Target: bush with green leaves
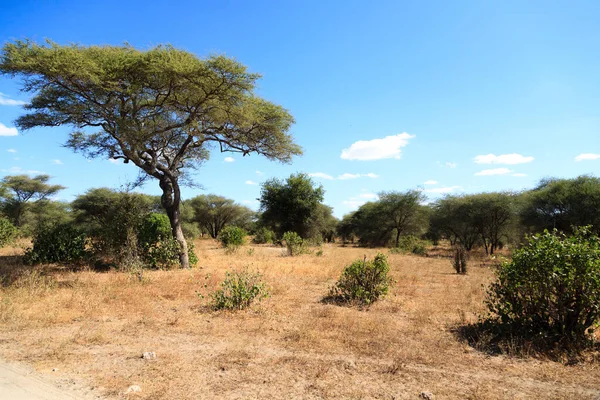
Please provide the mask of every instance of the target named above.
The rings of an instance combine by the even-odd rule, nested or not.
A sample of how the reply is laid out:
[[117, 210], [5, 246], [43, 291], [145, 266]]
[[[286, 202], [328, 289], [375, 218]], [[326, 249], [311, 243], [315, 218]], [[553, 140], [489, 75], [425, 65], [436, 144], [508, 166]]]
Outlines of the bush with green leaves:
[[556, 231], [530, 236], [526, 244], [514, 252], [512, 260], [502, 263], [498, 268], [495, 281], [491, 285], [488, 291], [487, 305], [492, 314], [491, 319], [512, 335], [552, 345], [561, 344], [577, 346], [588, 343], [591, 338], [592, 330], [600, 321], [600, 239], [591, 233], [590, 227], [574, 228], [574, 233], [571, 237]]
[[259, 301], [269, 296], [269, 290], [263, 280], [263, 276], [257, 272], [251, 272], [246, 269], [240, 271], [226, 272], [226, 276], [221, 285], [220, 289], [211, 294], [212, 304], [215, 309], [219, 309], [240, 310], [249, 307], [255, 300]]
[[25, 254], [25, 261], [30, 264], [47, 263], [64, 263], [69, 264], [81, 262], [89, 255], [86, 249], [87, 239], [85, 234], [72, 226], [67, 224], [63, 224], [50, 227], [41, 227], [36, 233], [33, 239], [33, 247], [27, 250]]
[[269, 244], [274, 242], [275, 240], [275, 233], [271, 230], [265, 227], [263, 227], [256, 231], [256, 232], [253, 238], [253, 242], [257, 244]]
[[282, 238], [282, 241], [285, 245], [289, 256], [296, 256], [306, 252], [305, 244], [302, 238], [295, 232], [287, 231], [289, 232], [285, 232]]
[[394, 281], [388, 276], [389, 268], [386, 255], [378, 253], [373, 260], [367, 260], [366, 257], [362, 260], [358, 259], [344, 269], [339, 279], [334, 286], [330, 289], [329, 297], [337, 301], [347, 303], [355, 303], [361, 305], [368, 305], [372, 303], [388, 293], [390, 285]]
[[427, 254], [427, 249], [430, 243], [417, 237], [413, 235], [404, 235], [399, 238], [398, 242], [398, 246], [391, 249], [390, 253], [394, 254], [407, 253], [413, 253], [411, 254], [426, 256]]
[[13, 242], [16, 236], [17, 232], [16, 228], [7, 218], [0, 216], [0, 247], [5, 246]]
[[219, 232], [218, 239], [225, 248], [229, 251], [234, 251], [244, 244], [247, 233], [245, 230], [239, 227], [230, 225], [225, 227]]
[[[146, 263], [153, 268], [169, 269], [177, 267], [180, 264], [179, 257], [180, 244], [172, 237], [171, 227], [169, 219], [165, 214], [155, 213], [151, 213], [145, 217], [140, 226], [138, 232], [138, 243], [141, 249], [142, 257]], [[188, 243], [188, 254], [191, 265], [195, 265], [198, 260], [193, 250], [193, 242]]]

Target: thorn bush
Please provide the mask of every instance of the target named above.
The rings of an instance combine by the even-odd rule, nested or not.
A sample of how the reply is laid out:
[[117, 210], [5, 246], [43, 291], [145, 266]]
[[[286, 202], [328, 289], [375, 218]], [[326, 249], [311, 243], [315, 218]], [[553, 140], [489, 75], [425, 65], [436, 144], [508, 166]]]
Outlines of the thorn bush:
[[394, 281], [388, 276], [389, 268], [386, 255], [379, 253], [371, 260], [367, 260], [366, 257], [362, 260], [358, 259], [344, 269], [339, 279], [336, 283], [330, 290], [329, 295], [333, 300], [346, 303], [356, 303], [360, 305], [368, 305], [377, 300], [388, 293], [390, 284]]
[[302, 238], [295, 232], [285, 232], [282, 238], [282, 241], [285, 245], [289, 256], [296, 256], [306, 252], [305, 244]]
[[221, 288], [210, 295], [212, 302], [212, 306], [216, 309], [240, 310], [249, 307], [255, 300], [259, 301], [269, 296], [269, 291], [262, 279], [263, 277], [259, 272], [251, 272], [246, 269], [240, 271], [226, 272], [226, 276], [224, 280], [221, 284]]
[[573, 236], [568, 236], [555, 230], [528, 237], [528, 243], [514, 252], [512, 260], [502, 263], [496, 272], [496, 279], [489, 288], [486, 302], [491, 314], [490, 318], [510, 334], [555, 346], [560, 344], [579, 347], [590, 342], [593, 328], [600, 322], [600, 239], [591, 233], [589, 227], [575, 228]]

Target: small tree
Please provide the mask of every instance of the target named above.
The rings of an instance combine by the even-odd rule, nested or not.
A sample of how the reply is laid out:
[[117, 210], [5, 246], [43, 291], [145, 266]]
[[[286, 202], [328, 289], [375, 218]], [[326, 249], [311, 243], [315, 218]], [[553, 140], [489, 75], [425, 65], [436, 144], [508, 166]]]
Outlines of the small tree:
[[304, 241], [301, 236], [296, 233], [297, 232], [285, 232], [283, 236], [282, 241], [285, 245], [289, 256], [296, 256], [301, 254], [305, 252], [305, 245]]
[[494, 318], [512, 334], [549, 343], [581, 344], [586, 343], [593, 326], [600, 321], [600, 239], [590, 233], [589, 227], [584, 228], [575, 228], [573, 236], [567, 236], [556, 231], [530, 236], [526, 245], [514, 252], [512, 261], [503, 263], [496, 272], [496, 281], [489, 287], [487, 304]]
[[2, 207], [5, 214], [11, 218], [13, 224], [17, 227], [22, 226], [22, 218], [29, 204], [41, 202], [65, 188], [59, 185], [51, 185], [47, 183], [50, 179], [50, 175], [38, 175], [32, 178], [26, 175], [4, 176], [1, 184], [4, 189], [4, 199]]
[[[326, 220], [327, 211], [322, 204], [324, 193], [322, 185], [316, 186], [307, 174], [299, 173], [290, 175], [285, 181], [277, 179], [266, 180], [261, 187], [260, 204], [262, 214], [260, 223], [276, 232], [279, 238], [287, 231], [295, 232], [304, 239], [313, 237], [320, 233], [321, 222]], [[330, 214], [332, 210], [328, 209]]]

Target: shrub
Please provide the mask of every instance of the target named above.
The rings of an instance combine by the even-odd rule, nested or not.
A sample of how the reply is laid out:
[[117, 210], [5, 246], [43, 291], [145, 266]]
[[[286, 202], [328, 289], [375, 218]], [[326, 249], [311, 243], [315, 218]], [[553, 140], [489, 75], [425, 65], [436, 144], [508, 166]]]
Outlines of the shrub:
[[73, 263], [80, 262], [88, 256], [86, 249], [86, 235], [80, 231], [69, 225], [62, 224], [51, 227], [43, 227], [38, 230], [33, 239], [33, 247], [27, 250], [25, 254], [25, 261], [31, 264], [44, 263]]
[[344, 269], [338, 281], [330, 290], [329, 296], [335, 300], [348, 303], [357, 303], [361, 305], [368, 305], [388, 293], [389, 287], [393, 280], [388, 276], [389, 268], [387, 258], [384, 254], [378, 253], [372, 261], [365, 259], [355, 261]]
[[401, 236], [397, 247], [390, 250], [392, 254], [406, 253], [410, 253], [418, 255], [427, 256], [427, 249], [429, 242], [422, 240], [417, 237], [413, 235], [404, 235], [406, 236]]
[[259, 244], [269, 244], [274, 242], [275, 240], [275, 233], [271, 230], [265, 227], [261, 227], [255, 234], [253, 240], [254, 243]]
[[158, 213], [151, 213], [144, 217], [140, 225], [138, 232], [138, 238], [139, 244], [143, 247], [154, 245], [164, 239], [172, 237], [172, 231], [169, 219], [167, 215]]
[[575, 228], [574, 235], [568, 237], [556, 231], [540, 234], [528, 237], [528, 243], [514, 252], [512, 261], [502, 263], [496, 273], [496, 279], [489, 288], [487, 303], [493, 319], [504, 329], [511, 334], [554, 346], [558, 343], [578, 346], [589, 342], [592, 327], [600, 320], [600, 238], [590, 234], [589, 227]]
[[0, 216], [0, 247], [6, 246], [8, 244], [12, 243], [17, 234], [17, 230], [11, 222], [6, 218]]
[[262, 279], [262, 275], [257, 272], [253, 273], [246, 269], [241, 271], [227, 272], [225, 279], [221, 284], [221, 289], [218, 290], [211, 294], [212, 304], [215, 309], [219, 309], [240, 310], [248, 307], [255, 300], [261, 300], [269, 296], [269, 291]]
[[225, 227], [219, 232], [218, 239], [225, 248], [230, 251], [234, 251], [244, 244], [245, 238], [247, 234], [245, 230], [239, 227], [230, 225]]
[[296, 256], [301, 254], [306, 251], [303, 239], [295, 232], [285, 232], [283, 236], [282, 241], [285, 245], [289, 256]]
[[[169, 269], [179, 266], [179, 257], [180, 245], [172, 236], [172, 232], [170, 222], [168, 216], [164, 214], [152, 213], [145, 217], [141, 224], [138, 232], [139, 244], [144, 262], [153, 268]], [[193, 250], [194, 248], [193, 243], [188, 242], [188, 253], [190, 265], [195, 265], [198, 259]]]
[[454, 268], [457, 274], [467, 274], [467, 252], [464, 247], [459, 245], [459, 246], [454, 247], [454, 256], [452, 261], [452, 265]]

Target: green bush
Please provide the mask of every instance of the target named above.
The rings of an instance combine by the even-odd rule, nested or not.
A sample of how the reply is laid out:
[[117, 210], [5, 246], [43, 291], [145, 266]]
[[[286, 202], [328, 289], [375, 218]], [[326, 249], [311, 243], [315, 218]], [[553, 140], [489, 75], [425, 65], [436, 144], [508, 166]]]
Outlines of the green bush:
[[172, 231], [169, 219], [167, 215], [158, 213], [151, 213], [144, 217], [138, 230], [138, 244], [143, 247], [153, 245], [164, 239], [172, 237]]
[[[172, 236], [172, 232], [170, 222], [168, 216], [164, 214], [152, 213], [145, 217], [140, 226], [138, 233], [138, 241], [144, 262], [152, 268], [168, 269], [177, 267], [179, 264], [179, 257], [180, 245]], [[188, 242], [188, 253], [190, 265], [194, 265], [199, 261], [193, 250], [194, 248], [193, 243]]]
[[254, 243], [259, 244], [269, 244], [274, 242], [275, 240], [275, 233], [271, 230], [265, 227], [261, 227], [255, 234], [253, 240]]
[[25, 261], [30, 264], [45, 263], [76, 263], [85, 259], [88, 255], [86, 248], [87, 239], [85, 234], [70, 225], [63, 224], [52, 227], [42, 227], [36, 233], [33, 239], [33, 247], [27, 250], [25, 254]]
[[285, 245], [289, 256], [296, 256], [301, 254], [306, 251], [303, 239], [295, 232], [285, 232], [283, 236], [282, 241]]
[[388, 293], [389, 287], [393, 280], [388, 276], [389, 268], [387, 258], [384, 254], [378, 253], [372, 261], [367, 259], [357, 260], [345, 268], [336, 284], [330, 289], [329, 296], [334, 300], [347, 303], [356, 303], [360, 305], [368, 305]]
[[0, 247], [6, 246], [8, 244], [12, 243], [16, 236], [17, 230], [11, 222], [7, 218], [0, 216]]
[[400, 237], [398, 247], [390, 249], [390, 253], [395, 254], [406, 253], [410, 253], [418, 255], [427, 256], [427, 249], [430, 243], [417, 237], [413, 235], [406, 235]]
[[239, 227], [230, 225], [225, 227], [219, 232], [218, 239], [225, 248], [229, 251], [234, 251], [244, 244], [247, 233], [245, 230]]
[[259, 301], [269, 296], [269, 291], [262, 279], [262, 275], [257, 272], [253, 273], [246, 269], [241, 271], [227, 272], [225, 280], [221, 284], [221, 289], [218, 290], [211, 294], [212, 304], [215, 309], [219, 309], [240, 310], [248, 307], [255, 300]]
[[600, 239], [590, 233], [589, 227], [576, 228], [573, 237], [554, 231], [528, 237], [528, 243], [514, 252], [512, 261], [501, 264], [496, 273], [496, 279], [491, 285], [488, 291], [487, 305], [492, 314], [491, 319], [512, 335], [536, 341], [541, 341], [552, 346], [556, 344], [580, 345], [589, 342], [592, 328], [600, 321]]

